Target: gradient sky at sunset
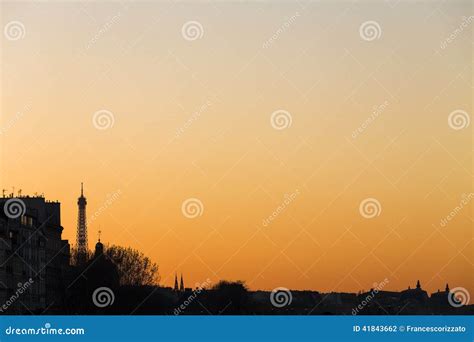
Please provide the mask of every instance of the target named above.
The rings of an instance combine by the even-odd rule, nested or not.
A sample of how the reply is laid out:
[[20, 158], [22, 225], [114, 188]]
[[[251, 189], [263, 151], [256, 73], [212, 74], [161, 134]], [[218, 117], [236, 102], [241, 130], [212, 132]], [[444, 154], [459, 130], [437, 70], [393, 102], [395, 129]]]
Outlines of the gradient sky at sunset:
[[[163, 284], [171, 286], [175, 272], [183, 272], [187, 287], [209, 279], [245, 280], [251, 289], [289, 288], [328, 291], [359, 291], [388, 278], [387, 289], [402, 289], [419, 281], [431, 292], [446, 285], [466, 287], [474, 296], [473, 208], [471, 200], [444, 227], [440, 222], [472, 192], [472, 124], [457, 131], [449, 125], [448, 116], [455, 110], [465, 111], [472, 120], [472, 13], [471, 1], [409, 3], [404, 1], [364, 2], [234, 2], [119, 2], [1, 2], [1, 30], [12, 20], [24, 24], [24, 37], [13, 41], [1, 32], [1, 187], [23, 189], [24, 194], [40, 193], [62, 203], [63, 236], [74, 244], [80, 183], [84, 181], [89, 217], [106, 203], [108, 196], [121, 192], [89, 225], [89, 244], [92, 249], [100, 226], [103, 242], [137, 248], [159, 264]], [[202, 216], [186, 218], [180, 207], [187, 198], [198, 198], [203, 204]], [[364, 218], [358, 208], [365, 198], [376, 198], [381, 204], [380, 216]], [[272, 128], [271, 115], [276, 110], [286, 110], [292, 118], [290, 127], [280, 130]], [[94, 127], [93, 115], [101, 109], [112, 113], [114, 125], [102, 131]], [[190, 20], [202, 24], [202, 37], [195, 40], [183, 39], [182, 26]], [[377, 21], [381, 36], [373, 40], [363, 40], [359, 28], [365, 21]], [[262, 224], [293, 193], [293, 198], [269, 224]], [[443, 46], [444, 42], [467, 20], [467, 25]]]

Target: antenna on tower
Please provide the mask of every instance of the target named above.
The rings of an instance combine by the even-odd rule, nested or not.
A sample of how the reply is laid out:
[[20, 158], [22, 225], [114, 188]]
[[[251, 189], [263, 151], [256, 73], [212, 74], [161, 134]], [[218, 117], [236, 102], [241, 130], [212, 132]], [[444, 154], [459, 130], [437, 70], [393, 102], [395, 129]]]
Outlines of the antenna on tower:
[[5, 196], [7, 189], [2, 189], [2, 195], [4, 199], [5, 197]]
[[81, 181], [81, 197], [83, 197], [83, 184]]
[[100, 242], [101, 232], [100, 228], [99, 226], [98, 235], [98, 242]]

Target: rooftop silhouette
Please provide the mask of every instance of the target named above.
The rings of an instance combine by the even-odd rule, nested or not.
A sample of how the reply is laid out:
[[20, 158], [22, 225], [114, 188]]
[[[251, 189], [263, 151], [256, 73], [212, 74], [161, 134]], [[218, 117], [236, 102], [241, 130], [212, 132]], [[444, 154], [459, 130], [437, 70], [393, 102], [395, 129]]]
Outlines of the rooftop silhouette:
[[[192, 288], [185, 288], [183, 274], [175, 274], [173, 288], [159, 286], [158, 266], [141, 253], [128, 247], [110, 246], [102, 242], [100, 229], [94, 252], [87, 249], [86, 200], [82, 183], [78, 203], [77, 244], [72, 250], [67, 240], [60, 239], [63, 229], [60, 220], [60, 203], [46, 201], [43, 196], [0, 197], [0, 237], [3, 242], [0, 246], [1, 264], [5, 269], [0, 284], [5, 287], [3, 302], [12, 303], [1, 311], [5, 314], [15, 314], [29, 312], [41, 314], [234, 314], [252, 315], [259, 314], [295, 314], [304, 315], [341, 314], [345, 315], [374, 314], [473, 314], [473, 310], [461, 288], [451, 289], [447, 283], [444, 290], [429, 294], [422, 287], [419, 279], [414, 287], [399, 291], [385, 291], [388, 279], [378, 284], [376, 288], [357, 293], [303, 291], [280, 288], [270, 291], [249, 291], [244, 282], [222, 281], [213, 285], [210, 281]], [[32, 254], [37, 261], [46, 250], [46, 268], [40, 263], [28, 265], [31, 270], [22, 273], [25, 261], [21, 255]], [[21, 296], [14, 293], [17, 289], [9, 284], [27, 284], [32, 284]], [[15, 200], [19, 212], [7, 207]], [[25, 244], [21, 236], [30, 236], [31, 243]]]

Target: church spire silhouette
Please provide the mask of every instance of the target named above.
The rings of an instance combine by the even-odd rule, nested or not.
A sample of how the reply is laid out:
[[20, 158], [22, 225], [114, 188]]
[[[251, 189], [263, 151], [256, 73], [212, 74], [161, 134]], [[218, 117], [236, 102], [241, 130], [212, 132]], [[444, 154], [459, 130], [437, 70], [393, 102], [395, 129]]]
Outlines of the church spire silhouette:
[[183, 279], [183, 275], [181, 273], [180, 286], [180, 291], [183, 292], [185, 291], [184, 283]]
[[174, 291], [178, 292], [179, 291], [178, 282], [177, 274], [175, 272], [175, 280], [174, 287]]

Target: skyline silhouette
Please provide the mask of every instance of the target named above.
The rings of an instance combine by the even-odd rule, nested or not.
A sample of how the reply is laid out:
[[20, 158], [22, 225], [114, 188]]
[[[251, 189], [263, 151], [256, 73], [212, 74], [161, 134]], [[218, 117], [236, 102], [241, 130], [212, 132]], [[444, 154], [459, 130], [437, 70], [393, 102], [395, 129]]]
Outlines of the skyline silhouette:
[[[72, 252], [67, 240], [60, 240], [63, 229], [60, 220], [60, 203], [48, 201], [42, 196], [4, 196], [0, 198], [2, 209], [0, 233], [7, 248], [5, 255], [9, 256], [2, 260], [2, 267], [6, 267], [7, 273], [2, 275], [1, 284], [10, 296], [5, 302], [13, 304], [20, 296], [7, 286], [17, 272], [12, 259], [16, 255], [26, 255], [25, 243], [30, 242], [29, 255], [39, 254], [41, 244], [36, 242], [35, 235], [44, 239], [46, 245], [57, 246], [48, 239], [53, 237], [46, 229], [55, 229], [60, 233], [54, 237], [63, 245], [59, 251], [49, 254], [52, 260], [44, 260], [47, 264], [36, 272], [31, 264], [27, 284], [33, 285], [44, 277], [48, 279], [47, 265], [57, 261], [58, 253], [64, 254], [55, 268], [61, 272], [55, 275], [55, 285], [47, 281], [43, 284], [47, 291], [40, 298], [56, 298], [48, 305], [33, 303], [31, 312], [68, 314], [75, 313], [91, 314], [104, 312], [98, 309], [114, 305], [116, 294], [127, 292], [128, 301], [119, 301], [123, 307], [108, 308], [106, 313], [125, 313], [129, 310], [151, 314], [170, 314], [174, 304], [173, 314], [207, 314], [199, 307], [180, 304], [183, 299], [186, 304], [199, 297], [198, 301], [208, 314], [212, 314], [203, 302], [221, 314], [227, 310], [226, 314], [345, 314], [364, 314], [474, 314], [474, 305], [470, 305], [469, 291], [459, 286], [451, 290], [447, 283], [444, 290], [429, 294], [423, 290], [419, 279], [414, 287], [399, 291], [388, 291], [389, 278], [385, 278], [367, 291], [359, 290], [355, 293], [342, 293], [338, 292], [322, 293], [315, 289], [302, 291], [279, 287], [274, 288], [271, 292], [259, 290], [249, 291], [244, 281], [231, 282], [220, 279], [214, 286], [209, 277], [203, 284], [187, 288], [181, 272], [179, 284], [177, 272], [174, 279], [174, 287], [163, 287], [159, 281], [158, 266], [138, 251], [133, 251], [127, 246], [123, 247], [104, 245], [98, 235], [94, 252], [85, 249], [83, 236], [87, 236], [87, 226], [84, 221], [87, 216], [87, 199], [82, 183], [78, 206], [77, 243]], [[165, 308], [155, 309], [144, 303], [151, 297], [150, 302], [166, 303]], [[9, 304], [3, 306], [2, 313], [19, 314], [18, 308], [8, 310]], [[24, 270], [20, 284], [26, 281], [27, 275]], [[230, 299], [230, 304], [218, 309]], [[294, 299], [299, 304], [291, 306]], [[149, 294], [143, 299], [144, 292]], [[46, 267], [46, 275], [42, 272]]]
[[[87, 226], [94, 222], [94, 218], [98, 215], [97, 212], [93, 213], [92, 219], [86, 219], [87, 213], [86, 207], [87, 205], [87, 198], [84, 194], [83, 182], [81, 184], [81, 191], [77, 203], [77, 211], [76, 236], [71, 239], [72, 241], [76, 241], [76, 244], [72, 244], [73, 248], [78, 248], [78, 241], [84, 241], [84, 238], [80, 238], [79, 232], [84, 232], [82, 235], [86, 236], [85, 242], [87, 242]], [[10, 193], [7, 189], [3, 189], [3, 193], [1, 198], [5, 199], [14, 198], [23, 198], [27, 199], [34, 198], [41, 198], [45, 199], [44, 192], [40, 194], [36, 193], [32, 195], [22, 194], [23, 190], [18, 188], [16, 196], [14, 192], [15, 187]], [[184, 268], [175, 267], [167, 265], [174, 270], [172, 274], [167, 274], [163, 279], [166, 279], [164, 285], [172, 287], [174, 279], [173, 276], [179, 272], [182, 276]], [[93, 249], [88, 244], [82, 246], [82, 256], [78, 257], [85, 262], [87, 255], [93, 255]], [[444, 286], [449, 280], [444, 281], [446, 282], [439, 282], [435, 284], [428, 290], [434, 293]], [[122, 192], [120, 190], [112, 195], [108, 195], [108, 201], [112, 204], [121, 196]], [[357, 292], [364, 291], [364, 287], [355, 287], [350, 289], [346, 289], [340, 292]], [[295, 290], [307, 291], [310, 290], [321, 290], [316, 285], [312, 287], [300, 288], [295, 288]], [[254, 290], [264, 290], [271, 291], [276, 285], [265, 288], [254, 288]], [[97, 238], [100, 243], [100, 234], [103, 232], [99, 229], [97, 233]], [[234, 277], [231, 276], [227, 279], [242, 280], [242, 278]], [[191, 211], [195, 210], [191, 207], [197, 204], [193, 203], [190, 203], [191, 208], [186, 208]], [[67, 236], [70, 230], [66, 229], [62, 232]], [[388, 289], [400, 290], [400, 287], [393, 288], [389, 285]], [[414, 277], [411, 281], [411, 284], [417, 277], [415, 274]], [[53, 201], [52, 203], [57, 203], [60, 205], [61, 203], [57, 201]], [[373, 285], [375, 280], [372, 280], [370, 284]], [[189, 276], [193, 276], [192, 272], [189, 272]], [[92, 240], [91, 244], [95, 245], [94, 240]], [[337, 289], [330, 289], [329, 292], [336, 290]], [[193, 211], [192, 215], [196, 215]], [[218, 281], [221, 279], [216, 279], [214, 280]], [[185, 210], [183, 206], [181, 209]], [[366, 289], [371, 287], [369, 285]], [[102, 207], [99, 211], [102, 211]]]
[[[52, 2], [5, 1], [1, 3], [2, 53], [0, 139], [0, 186], [16, 197], [37, 193], [59, 203], [45, 205], [45, 212], [60, 210], [61, 226], [52, 227], [44, 249], [14, 277], [41, 269], [42, 253], [58, 252], [64, 258], [65, 239], [80, 249], [83, 260], [94, 256], [100, 230], [105, 258], [145, 261], [159, 265], [160, 284], [173, 289], [176, 273], [189, 288], [210, 278], [213, 285], [222, 280], [231, 282], [221, 290], [229, 295], [240, 289], [234, 282], [244, 281], [247, 292], [285, 288], [295, 291], [314, 290], [321, 293], [355, 293], [368, 290], [387, 279], [383, 291], [400, 293], [420, 281], [428, 295], [461, 286], [469, 294], [474, 294], [474, 204], [472, 148], [472, 34], [474, 19], [470, 2], [343, 1], [261, 2], [209, 2], [191, 3], [154, 1]], [[77, 212], [81, 181], [88, 204], [82, 216]], [[15, 229], [34, 225], [34, 215], [11, 223]], [[46, 266], [51, 278], [64, 271]], [[8, 237], [8, 247], [21, 238]], [[43, 205], [41, 199], [34, 198], [31, 205]], [[25, 255], [14, 255], [20, 266]], [[30, 288], [40, 291], [40, 282]], [[119, 276], [128, 273], [118, 267]]]

